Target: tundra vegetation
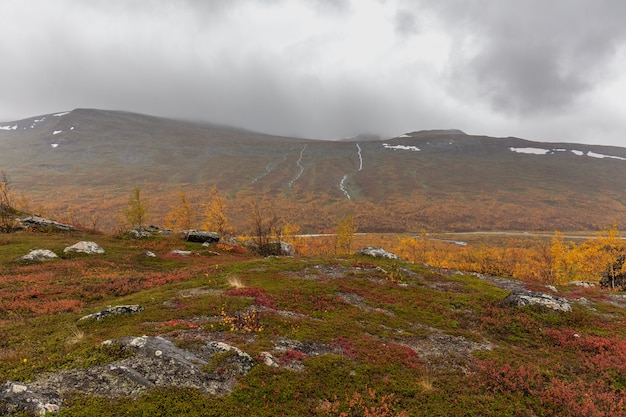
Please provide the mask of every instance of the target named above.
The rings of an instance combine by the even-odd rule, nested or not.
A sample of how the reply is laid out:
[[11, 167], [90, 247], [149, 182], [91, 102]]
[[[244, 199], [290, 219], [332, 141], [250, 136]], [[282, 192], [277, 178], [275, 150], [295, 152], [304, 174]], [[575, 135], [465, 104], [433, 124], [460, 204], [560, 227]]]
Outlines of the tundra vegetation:
[[[577, 239], [557, 233], [539, 236], [400, 234], [372, 235], [355, 234], [358, 218], [342, 217], [331, 236], [300, 236], [300, 225], [283, 221], [270, 205], [252, 201], [248, 234], [259, 247], [280, 239], [293, 244], [298, 254], [293, 257], [265, 257], [263, 251], [251, 251], [228, 239], [207, 247], [170, 234], [138, 239], [83, 230], [59, 233], [27, 230], [0, 235], [0, 383], [10, 380], [28, 383], [48, 373], [109, 363], [128, 355], [101, 342], [126, 336], [161, 336], [192, 352], [206, 338], [224, 341], [250, 354], [255, 363], [250, 372], [239, 376], [232, 392], [223, 396], [209, 395], [197, 388], [157, 387], [131, 397], [108, 397], [64, 391], [59, 416], [123, 415], [186, 416], [467, 416], [617, 416], [626, 414], [626, 299], [614, 288], [597, 286], [604, 273], [614, 280], [624, 271], [618, 260], [626, 251], [616, 224], [590, 238]], [[534, 306], [514, 308], [502, 304], [512, 287], [556, 294], [573, 304], [568, 314]], [[141, 305], [145, 310], [129, 316], [110, 316], [96, 322], [79, 318], [112, 305]], [[107, 251], [102, 255], [88, 255], [62, 252], [77, 240], [94, 240]], [[147, 203], [136, 188], [128, 208], [140, 211], [126, 221], [134, 226], [146, 225]], [[405, 262], [354, 255], [353, 249], [379, 245], [399, 255]], [[18, 260], [33, 248], [48, 248], [61, 256], [42, 263]], [[225, 372], [231, 352], [224, 352], [203, 367], [204, 372]], [[190, 251], [194, 256], [173, 255], [173, 250]], [[184, 219], [187, 212], [171, 210]], [[570, 280], [596, 284], [573, 285]], [[275, 363], [265, 361], [269, 351]], [[188, 203], [181, 197], [179, 209]]]

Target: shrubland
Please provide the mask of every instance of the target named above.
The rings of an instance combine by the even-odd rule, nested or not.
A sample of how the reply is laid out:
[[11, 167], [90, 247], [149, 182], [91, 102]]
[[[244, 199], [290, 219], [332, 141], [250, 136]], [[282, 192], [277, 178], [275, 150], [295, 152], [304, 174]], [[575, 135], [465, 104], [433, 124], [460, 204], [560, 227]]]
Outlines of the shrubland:
[[[609, 228], [595, 239], [574, 240], [560, 236], [518, 238], [474, 235], [464, 246], [430, 236], [352, 235], [350, 247], [384, 246], [412, 262], [370, 258], [345, 252], [335, 253], [336, 236], [290, 236], [301, 254], [291, 257], [262, 257], [225, 241], [206, 248], [171, 235], [141, 240], [90, 232], [56, 233], [22, 232], [0, 235], [0, 382], [11, 380], [27, 383], [47, 373], [65, 369], [82, 368], [118, 360], [127, 353], [102, 345], [103, 341], [124, 336], [161, 335], [190, 350], [201, 343], [199, 337], [223, 340], [250, 354], [256, 362], [251, 372], [240, 377], [232, 393], [214, 397], [194, 388], [158, 387], [135, 397], [106, 398], [77, 392], [65, 392], [61, 416], [113, 415], [292, 416], [466, 416], [616, 416], [626, 414], [624, 401], [626, 336], [623, 298], [615, 290], [566, 285], [571, 278], [597, 283], [602, 257], [597, 251], [622, 251], [616, 228]], [[534, 307], [510, 308], [501, 303], [510, 291], [487, 276], [523, 278], [516, 285], [537, 291], [554, 292], [543, 285], [550, 284], [574, 306], [571, 314]], [[97, 322], [78, 320], [87, 314], [119, 304], [141, 304], [145, 310], [137, 315], [109, 317]], [[107, 252], [102, 255], [62, 254], [62, 248], [79, 240], [96, 240]], [[59, 259], [39, 264], [17, 260], [33, 248], [46, 248], [61, 254]], [[271, 351], [280, 367], [265, 365], [261, 354]], [[190, 257], [170, 253], [172, 248], [192, 251]], [[218, 357], [207, 369], [221, 366]], [[596, 260], [598, 267], [584, 264]], [[158, 256], [145, 257], [147, 250]]]

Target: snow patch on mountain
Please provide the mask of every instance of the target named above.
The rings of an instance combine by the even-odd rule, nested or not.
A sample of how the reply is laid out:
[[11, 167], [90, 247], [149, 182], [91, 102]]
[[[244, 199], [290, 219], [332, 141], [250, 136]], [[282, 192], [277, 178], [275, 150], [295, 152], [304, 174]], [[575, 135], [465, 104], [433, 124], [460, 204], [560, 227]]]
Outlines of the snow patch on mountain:
[[70, 113], [68, 110], [67, 112], [63, 112], [55, 114], [53, 114], [53, 117], [60, 117], [66, 115]]
[[540, 155], [545, 155], [551, 152], [550, 150], [546, 149], [528, 147], [524, 148], [519, 148], [511, 147], [510, 150], [517, 153], [527, 154]]
[[387, 143], [383, 143], [383, 147], [387, 149], [396, 150], [401, 150], [414, 151], [416, 152], [421, 150], [421, 149], [415, 146], [403, 145], [392, 145]]
[[14, 126], [0, 126], [0, 130], [8, 130], [6, 131], [12, 130], [16, 130], [18, 126], [16, 125], [12, 125]]
[[53, 131], [53, 135], [56, 135], [62, 133], [62, 130], [55, 130], [57, 131]]
[[605, 158], [623, 160], [621, 161], [626, 161], [626, 158], [622, 157], [608, 155], [600, 154], [590, 151], [588, 153], [587, 151], [587, 156], [595, 158], [603, 159]]
[[[539, 155], [552, 155], [558, 152], [567, 152], [567, 149], [558, 148], [556, 149], [551, 149], [535, 148], [531, 147], [521, 148], [511, 147], [510, 150], [517, 153]], [[608, 158], [609, 159], [615, 159], [619, 160], [626, 161], [626, 158], [617, 156], [601, 154], [589, 151], [585, 154], [585, 152], [578, 150], [571, 150], [571, 152], [578, 156], [582, 156], [584, 155], [595, 158], [602, 159]]]

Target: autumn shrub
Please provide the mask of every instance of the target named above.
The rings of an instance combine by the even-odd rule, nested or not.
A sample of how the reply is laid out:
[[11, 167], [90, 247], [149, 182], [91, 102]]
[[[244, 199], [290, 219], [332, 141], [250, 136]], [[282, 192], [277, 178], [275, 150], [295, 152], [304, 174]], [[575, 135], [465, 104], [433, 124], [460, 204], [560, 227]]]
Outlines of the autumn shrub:
[[227, 313], [224, 307], [223, 307], [220, 314], [222, 323], [232, 332], [237, 331], [245, 333], [254, 333], [263, 331], [264, 327], [260, 319], [260, 312], [254, 308], [244, 311], [239, 311], [232, 313]]
[[226, 292], [227, 295], [245, 297], [249, 297], [255, 300], [254, 301], [255, 305], [267, 307], [272, 308], [276, 308], [275, 301], [271, 295], [266, 292], [266, 290], [260, 287], [247, 287], [245, 288], [235, 288], [231, 289]]
[[334, 398], [333, 400], [324, 400], [315, 412], [318, 416], [339, 417], [349, 417], [353, 416], [372, 417], [407, 417], [410, 415], [405, 411], [397, 410], [398, 406], [398, 402], [395, 398], [393, 393], [387, 394], [379, 394], [375, 389], [367, 389], [365, 395], [358, 392], [348, 395], [343, 399]]

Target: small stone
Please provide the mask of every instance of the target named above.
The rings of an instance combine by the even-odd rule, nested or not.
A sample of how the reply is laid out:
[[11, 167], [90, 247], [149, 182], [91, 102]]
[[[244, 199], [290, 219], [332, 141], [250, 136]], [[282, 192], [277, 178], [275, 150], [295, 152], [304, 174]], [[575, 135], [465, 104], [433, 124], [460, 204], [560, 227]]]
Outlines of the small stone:
[[162, 356], [163, 352], [160, 350], [156, 350], [154, 354], [155, 354], [156, 357], [158, 357]]
[[262, 358], [263, 362], [266, 366], [273, 367], [279, 367], [278, 363], [277, 362], [271, 353], [265, 351], [260, 353], [260, 357]]
[[27, 391], [28, 387], [24, 385], [13, 383], [11, 386], [11, 392], [14, 393], [21, 393]]

